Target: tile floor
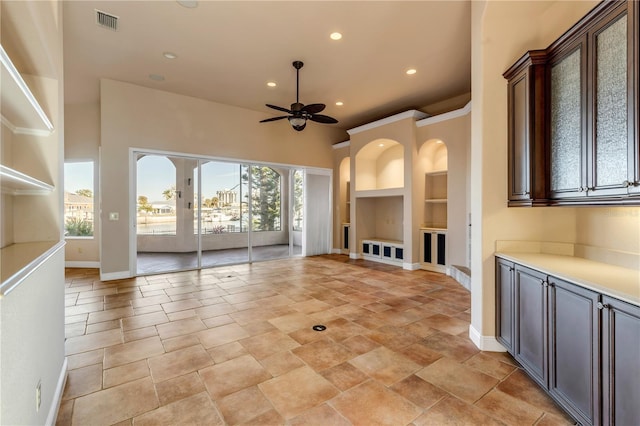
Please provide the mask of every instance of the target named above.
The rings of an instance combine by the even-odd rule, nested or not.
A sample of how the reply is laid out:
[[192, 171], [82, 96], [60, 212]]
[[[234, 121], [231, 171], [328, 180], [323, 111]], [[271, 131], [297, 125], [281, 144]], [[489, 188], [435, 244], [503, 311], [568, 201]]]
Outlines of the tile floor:
[[[66, 274], [66, 348], [69, 370], [57, 425], [196, 425], [250, 424], [259, 425], [411, 425], [483, 424], [541, 425], [573, 423], [505, 353], [480, 352], [468, 339], [470, 294], [448, 276], [424, 271], [407, 271], [394, 267], [334, 255], [306, 258], [298, 258], [100, 283], [96, 269], [67, 269]], [[311, 330], [315, 324], [325, 324], [326, 331]]]

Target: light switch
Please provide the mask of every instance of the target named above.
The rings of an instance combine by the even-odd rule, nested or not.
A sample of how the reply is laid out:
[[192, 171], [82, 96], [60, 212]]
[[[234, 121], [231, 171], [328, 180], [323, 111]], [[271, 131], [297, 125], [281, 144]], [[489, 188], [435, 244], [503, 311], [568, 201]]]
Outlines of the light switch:
[[118, 221], [119, 219], [119, 213], [117, 212], [110, 212], [109, 215], [109, 220], [114, 221]]

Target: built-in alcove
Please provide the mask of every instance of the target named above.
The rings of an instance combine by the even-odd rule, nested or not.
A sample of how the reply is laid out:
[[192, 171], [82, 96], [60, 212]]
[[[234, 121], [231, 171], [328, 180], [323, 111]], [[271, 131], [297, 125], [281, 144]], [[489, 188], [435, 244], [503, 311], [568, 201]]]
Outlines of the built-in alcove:
[[424, 175], [424, 192], [423, 227], [428, 228], [447, 229], [448, 189], [448, 150], [446, 145], [441, 139], [431, 139], [424, 143], [420, 149], [419, 154], [419, 163], [423, 169]]
[[404, 188], [404, 149], [403, 145], [390, 139], [378, 139], [372, 141], [359, 150], [355, 157], [356, 191], [363, 191]]

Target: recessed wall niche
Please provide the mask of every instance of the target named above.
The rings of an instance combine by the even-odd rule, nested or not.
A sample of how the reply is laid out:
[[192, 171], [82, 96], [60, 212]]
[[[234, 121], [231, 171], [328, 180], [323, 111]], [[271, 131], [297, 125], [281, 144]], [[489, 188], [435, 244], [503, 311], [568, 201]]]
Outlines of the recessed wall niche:
[[446, 144], [441, 140], [435, 138], [424, 143], [419, 152], [420, 163], [423, 169], [424, 175], [424, 214], [423, 227], [428, 228], [447, 229], [448, 187], [448, 150]]
[[369, 143], [359, 150], [355, 157], [356, 189], [358, 191], [400, 188], [404, 188], [404, 147], [399, 143], [390, 139], [378, 139]]

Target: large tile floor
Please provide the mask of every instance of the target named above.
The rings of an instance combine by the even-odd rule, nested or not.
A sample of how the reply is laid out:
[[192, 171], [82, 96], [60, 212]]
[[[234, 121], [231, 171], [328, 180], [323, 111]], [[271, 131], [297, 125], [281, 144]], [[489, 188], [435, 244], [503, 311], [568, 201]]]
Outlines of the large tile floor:
[[[421, 271], [410, 271], [336, 255], [289, 259], [191, 272], [174, 273], [101, 283], [96, 270], [68, 269], [66, 273], [66, 350], [70, 369], [57, 421], [58, 425], [187, 425], [253, 424], [258, 425], [397, 425], [494, 424], [531, 425], [568, 424], [572, 421], [504, 354], [478, 351], [468, 338], [470, 294], [457, 283], [444, 275]], [[326, 331], [314, 331], [311, 326], [325, 324]]]

